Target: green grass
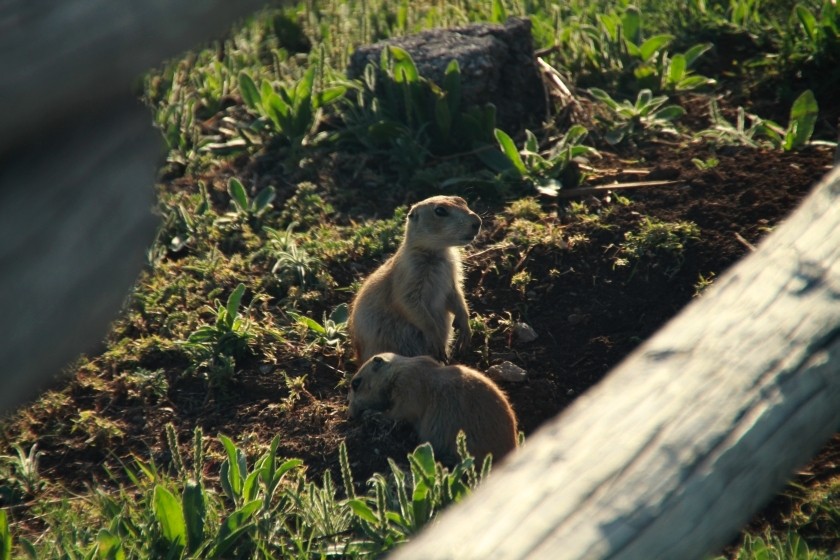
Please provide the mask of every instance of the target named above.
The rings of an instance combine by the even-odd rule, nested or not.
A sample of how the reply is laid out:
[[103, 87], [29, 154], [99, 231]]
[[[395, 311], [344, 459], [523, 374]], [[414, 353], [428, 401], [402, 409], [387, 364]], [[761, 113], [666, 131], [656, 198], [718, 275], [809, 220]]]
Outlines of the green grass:
[[[684, 10], [656, 2], [448, 1], [327, 0], [262, 11], [237, 26], [225, 41], [166, 63], [146, 76], [143, 98], [169, 150], [158, 191], [162, 224], [143, 273], [99, 355], [82, 358], [76, 370], [90, 373], [81, 384], [96, 384], [98, 372], [114, 372], [122, 392], [139, 405], [163, 406], [170, 384], [195, 379], [209, 396], [222, 395], [243, 369], [278, 364], [277, 356], [291, 354], [336, 368], [335, 386], [344, 383], [340, 370], [347, 355], [346, 304], [355, 288], [344, 280], [394, 251], [408, 210], [398, 201], [378, 218], [360, 222], [335, 210], [371, 197], [367, 184], [388, 185], [394, 201], [444, 188], [509, 201], [508, 211], [499, 223], [505, 243], [528, 249], [538, 245], [573, 250], [588, 239], [555, 226], [536, 197], [575, 186], [583, 179], [572, 162], [615, 144], [645, 140], [690, 141], [680, 103], [685, 92], [707, 93], [714, 124], [698, 135], [717, 144], [797, 150], [822, 133], [816, 124], [820, 101], [840, 89], [838, 34], [840, 11], [828, 2], [688, 1]], [[62, 488], [41, 476], [34, 433], [20, 433], [11, 455], [0, 457], [0, 498], [13, 506], [0, 511], [0, 558], [377, 557], [408, 539], [445, 507], [464, 498], [490, 470], [466, 456], [451, 469], [444, 469], [425, 445], [410, 454], [407, 469], [391, 462], [391, 473], [376, 474], [363, 493], [352, 479], [346, 448], [341, 446], [341, 484], [326, 471], [321, 480], [310, 480], [301, 461], [277, 455], [277, 438], [254, 453], [220, 434], [219, 469], [205, 469], [209, 439], [196, 430], [191, 458], [182, 457], [173, 431], [168, 433], [172, 465], [166, 468], [140, 456], [82, 491]], [[435, 85], [419, 74], [407, 54], [394, 49], [383, 63], [385, 94], [376, 93], [371, 72], [362, 80], [349, 80], [344, 72], [351, 51], [360, 44], [433, 27], [502, 20], [511, 15], [531, 16], [537, 50], [578, 91], [591, 91], [586, 107], [600, 118], [557, 132], [557, 122], [517, 139], [496, 128], [492, 108], [459, 105], [460, 70], [453, 64], [444, 83]], [[630, 265], [635, 274], [677, 270], [698, 228], [689, 222], [656, 222], [644, 217], [616, 249], [615, 266]], [[736, 558], [829, 558], [798, 535], [815, 527], [838, 539], [837, 487], [803, 499], [813, 510], [794, 521], [788, 534], [747, 535]], [[717, 84], [738, 80], [758, 90], [783, 85], [769, 102], [791, 109], [784, 127], [743, 107], [733, 117], [720, 114], [712, 95]], [[121, 423], [95, 406], [75, 412], [68, 425], [49, 425], [48, 439], [72, 432], [102, 446], [126, 437]], [[715, 75], [707, 45], [725, 37], [741, 38], [754, 49], [740, 64]], [[501, 257], [497, 266], [524, 299], [537, 274]], [[596, 223], [611, 210], [575, 202], [560, 210], [567, 223]], [[276, 378], [287, 392], [282, 405], [291, 410], [307, 390], [307, 376], [282, 372]], [[473, 321], [478, 338], [486, 341], [512, 319], [478, 315]], [[263, 184], [242, 159], [278, 169], [275, 184]], [[47, 411], [63, 409], [66, 395], [53, 391], [33, 405]], [[352, 178], [352, 185], [336, 185], [338, 175]], [[697, 165], [714, 167], [712, 158]], [[276, 201], [281, 190], [293, 193]]]
[[[488, 460], [478, 470], [465, 450], [465, 439], [458, 440], [462, 459], [449, 470], [437, 463], [430, 445], [421, 445], [410, 456], [407, 472], [391, 461], [391, 477], [376, 475], [365, 493], [356, 493], [345, 446], [340, 447], [342, 485], [335, 485], [328, 470], [320, 481], [308, 480], [301, 460], [278, 457], [279, 436], [275, 437], [263, 454], [251, 463], [230, 438], [219, 434], [225, 457], [218, 471], [206, 477], [204, 468], [206, 448], [210, 445], [199, 427], [193, 435], [193, 457], [182, 458], [172, 426], [166, 429], [175, 472], [164, 472], [155, 463], [138, 459], [125, 467], [121, 477], [129, 480], [113, 489], [95, 488], [85, 496], [44, 506], [33, 504], [33, 510], [52, 538], [15, 537], [5, 510], [0, 510], [0, 558], [22, 557], [41, 558], [306, 558], [338, 555], [347, 558], [378, 556], [404, 541], [424, 526], [447, 504], [462, 500], [491, 471]], [[19, 481], [27, 492], [37, 492], [21, 469], [31, 469], [34, 453], [21, 453], [12, 465], [23, 479]]]

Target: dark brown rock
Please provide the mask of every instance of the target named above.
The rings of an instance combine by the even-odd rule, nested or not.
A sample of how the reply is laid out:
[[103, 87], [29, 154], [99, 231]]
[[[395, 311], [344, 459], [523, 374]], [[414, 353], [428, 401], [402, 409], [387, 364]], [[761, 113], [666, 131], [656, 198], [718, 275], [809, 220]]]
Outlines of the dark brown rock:
[[359, 47], [352, 56], [348, 68], [348, 77], [355, 78], [362, 76], [366, 65], [370, 62], [378, 68], [382, 50], [387, 46], [398, 46], [410, 54], [422, 76], [440, 84], [450, 61], [456, 58], [461, 68], [462, 103], [466, 105], [493, 103], [497, 110], [497, 126], [512, 134], [519, 133], [527, 127], [533, 128], [540, 125], [546, 114], [546, 101], [543, 86], [534, 57], [529, 19], [510, 18], [505, 25], [479, 24], [461, 28], [437, 29]]

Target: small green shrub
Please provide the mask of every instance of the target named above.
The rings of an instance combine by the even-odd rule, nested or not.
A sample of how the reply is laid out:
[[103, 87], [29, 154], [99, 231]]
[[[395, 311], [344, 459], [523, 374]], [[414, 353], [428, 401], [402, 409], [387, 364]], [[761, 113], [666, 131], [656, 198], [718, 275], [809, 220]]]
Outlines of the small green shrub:
[[10, 529], [7, 515], [5, 510], [0, 510], [0, 560], [12, 560], [13, 541]]
[[818, 67], [823, 66], [829, 67], [835, 65], [840, 54], [840, 6], [835, 2], [827, 1], [819, 3], [820, 8], [816, 10], [803, 1], [795, 4], [791, 18], [791, 32], [783, 36], [784, 42], [782, 48], [783, 54], [787, 56], [786, 63], [790, 65], [806, 63], [811, 63]]
[[343, 114], [348, 128], [343, 136], [369, 151], [384, 152], [403, 178], [407, 179], [432, 156], [446, 156], [471, 151], [475, 146], [491, 142], [495, 121], [495, 109], [492, 105], [465, 107], [462, 101], [460, 67], [455, 59], [447, 66], [443, 82], [439, 85], [421, 75], [409, 53], [395, 45], [382, 50], [379, 72], [372, 63], [366, 67], [362, 81], [356, 84], [357, 92], [355, 102], [347, 105]]
[[215, 307], [207, 306], [215, 315], [215, 322], [211, 325], [203, 325], [191, 333], [186, 340], [180, 342], [181, 346], [191, 357], [193, 363], [187, 372], [198, 371], [203, 372], [207, 377], [211, 388], [223, 386], [233, 378], [237, 360], [243, 358], [249, 351], [248, 344], [251, 337], [249, 319], [240, 313], [240, 304], [247, 287], [241, 282], [230, 294], [225, 305], [216, 302]]
[[712, 125], [709, 129], [698, 132], [696, 136], [712, 140], [719, 145], [734, 144], [752, 147], [769, 147], [786, 151], [797, 150], [809, 144], [820, 111], [812, 90], [805, 90], [794, 102], [791, 108], [787, 127], [783, 127], [772, 121], [746, 112], [742, 107], [738, 108], [735, 122], [731, 123], [723, 116], [714, 99], [710, 100], [710, 112]]
[[258, 218], [264, 214], [270, 207], [276, 195], [276, 190], [273, 186], [269, 186], [263, 189], [255, 196], [253, 200], [250, 200], [244, 187], [241, 182], [237, 178], [233, 177], [229, 179], [228, 188], [228, 192], [234, 205], [236, 215], [248, 218]]
[[284, 139], [291, 146], [291, 156], [296, 156], [299, 149], [313, 129], [317, 119], [317, 110], [338, 100], [345, 92], [345, 87], [340, 85], [327, 87], [319, 91], [315, 87], [317, 66], [311, 66], [297, 82], [289, 86], [276, 86], [267, 80], [263, 80], [259, 88], [249, 73], [243, 70], [239, 75], [239, 88], [245, 105], [261, 117], [251, 127], [258, 131], [275, 134]]
[[669, 91], [688, 91], [715, 84], [713, 79], [694, 73], [691, 69], [695, 62], [713, 46], [708, 43], [697, 43], [684, 52], [669, 54], [668, 49], [676, 37], [668, 33], [646, 34], [642, 9], [632, 5], [620, 5], [596, 11], [593, 15], [580, 8], [577, 18], [570, 18], [563, 30], [558, 30], [562, 58], [574, 74], [582, 74], [581, 81], [587, 85], [604, 86], [625, 93], [633, 94], [646, 89], [656, 92]]
[[[39, 475], [38, 466], [41, 453], [37, 451], [37, 444], [32, 444], [27, 453], [19, 444], [12, 444], [16, 455], [0, 456], [0, 498], [0, 504], [5, 506], [19, 503], [25, 499], [32, 499], [39, 495], [45, 484]], [[0, 534], [0, 551], [2, 548], [2, 538]]]
[[[621, 243], [617, 259], [627, 259], [635, 264], [633, 272], [638, 272], [641, 263], [645, 263], [648, 270], [661, 270], [667, 277], [671, 277], [681, 269], [685, 259], [684, 254], [690, 240], [699, 238], [700, 230], [696, 224], [686, 221], [666, 222], [644, 216], [639, 224], [638, 230], [625, 232], [625, 241]], [[620, 266], [628, 263], [617, 260], [616, 264]]]
[[787, 127], [783, 128], [772, 121], [765, 121], [765, 126], [762, 130], [774, 147], [787, 151], [795, 150], [803, 147], [808, 144], [812, 136], [819, 112], [818, 104], [811, 90], [806, 90], [795, 100], [791, 108]]
[[317, 272], [323, 265], [321, 259], [312, 255], [304, 249], [300, 247], [295, 238], [292, 231], [297, 224], [293, 222], [287, 228], [285, 232], [279, 232], [270, 228], [265, 228], [269, 236], [269, 242], [267, 249], [270, 255], [276, 259], [271, 269], [272, 274], [276, 274], [281, 281], [287, 284], [298, 286], [305, 289], [314, 285], [317, 281]]
[[349, 316], [349, 308], [347, 304], [339, 304], [328, 316], [325, 311], [321, 323], [311, 318], [292, 311], [288, 312], [289, 316], [297, 323], [306, 329], [308, 335], [313, 338], [311, 345], [325, 349], [329, 348], [336, 352], [340, 353], [344, 342], [348, 336], [347, 327]]
[[522, 149], [518, 150], [512, 138], [499, 128], [494, 131], [500, 150], [482, 150], [479, 154], [482, 159], [490, 168], [506, 177], [511, 177], [529, 184], [541, 195], [556, 196], [560, 188], [577, 186], [581, 177], [574, 172], [573, 163], [574, 158], [587, 155], [598, 155], [596, 150], [581, 143], [588, 133], [582, 125], [574, 125], [548, 150], [541, 153], [537, 137], [530, 130], [526, 130], [526, 139]]
[[[768, 535], [762, 536], [745, 535], [740, 547], [732, 558], [736, 560], [829, 560], [836, 557], [832, 554], [811, 550], [806, 541], [795, 533], [781, 537]], [[713, 560], [725, 560], [725, 557], [721, 556]]]
[[609, 144], [618, 144], [624, 140], [640, 133], [652, 132], [665, 133], [676, 135], [677, 131], [673, 126], [673, 122], [685, 114], [685, 110], [678, 105], [664, 105], [669, 101], [666, 95], [654, 97], [650, 89], [644, 89], [638, 93], [634, 103], [628, 100], [616, 101], [606, 92], [598, 88], [590, 88], [589, 91], [592, 96], [606, 105], [611, 115], [609, 119], [599, 118], [607, 128], [605, 138]]

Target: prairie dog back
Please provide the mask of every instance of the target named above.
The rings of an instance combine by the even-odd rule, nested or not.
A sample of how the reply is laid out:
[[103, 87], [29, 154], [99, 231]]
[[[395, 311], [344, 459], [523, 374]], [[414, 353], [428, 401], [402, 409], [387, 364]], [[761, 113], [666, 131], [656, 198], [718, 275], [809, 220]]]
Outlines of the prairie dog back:
[[505, 394], [482, 373], [462, 365], [444, 366], [427, 356], [405, 357], [390, 353], [382, 353], [373, 357], [362, 366], [351, 381], [349, 413], [355, 418], [365, 410], [380, 410], [391, 419], [408, 421], [417, 432], [420, 439], [431, 443], [439, 457], [452, 462], [457, 458], [457, 434], [460, 429], [466, 433], [468, 449], [480, 462], [488, 452], [498, 461], [517, 446], [517, 420]]

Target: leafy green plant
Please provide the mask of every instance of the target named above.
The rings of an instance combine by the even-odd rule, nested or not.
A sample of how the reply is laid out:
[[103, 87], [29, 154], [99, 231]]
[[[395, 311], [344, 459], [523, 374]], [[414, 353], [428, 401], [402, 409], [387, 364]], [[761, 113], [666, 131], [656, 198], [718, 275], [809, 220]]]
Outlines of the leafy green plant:
[[276, 195], [276, 190], [273, 186], [269, 186], [263, 189], [255, 196], [253, 200], [250, 200], [244, 187], [241, 182], [236, 177], [230, 177], [228, 184], [228, 192], [234, 205], [237, 215], [247, 217], [259, 218], [269, 209]]
[[747, 31], [754, 29], [756, 24], [759, 24], [762, 19], [761, 9], [761, 0], [730, 0], [729, 4], [726, 8], [726, 20], [729, 25], [736, 29]]
[[168, 254], [179, 253], [198, 240], [203, 240], [209, 237], [208, 233], [217, 216], [212, 210], [212, 206], [204, 182], [198, 181], [198, 192], [184, 200], [161, 205], [161, 212], [163, 216], [163, 223], [157, 233], [155, 242], [148, 252], [148, 259], [152, 265], [157, 265]]
[[265, 228], [270, 238], [268, 249], [271, 256], [276, 259], [271, 270], [272, 274], [277, 274], [284, 279], [304, 289], [314, 284], [316, 280], [316, 272], [323, 264], [321, 259], [311, 255], [297, 244], [292, 231], [298, 223], [292, 222], [283, 233], [271, 228]]
[[298, 324], [306, 328], [309, 334], [313, 336], [312, 344], [324, 348], [331, 348], [339, 353], [343, 344], [347, 337], [347, 324], [349, 317], [349, 308], [347, 304], [340, 304], [331, 312], [329, 316], [324, 312], [321, 324], [314, 319], [289, 310], [288, 314]]
[[216, 59], [204, 64], [197, 65], [192, 71], [193, 82], [197, 96], [201, 101], [203, 111], [205, 115], [212, 115], [221, 110], [222, 99], [231, 93], [235, 80], [223, 62]]
[[532, 275], [526, 270], [520, 270], [513, 274], [510, 281], [510, 286], [515, 289], [524, 297], [526, 294], [527, 290], [533, 279]]
[[[796, 534], [789, 534], [782, 538], [770, 535], [758, 536], [745, 535], [742, 543], [734, 556], [734, 560], [829, 560], [835, 556], [830, 553], [823, 553], [810, 549], [806, 541]], [[726, 557], [720, 556], [713, 560], [724, 560]]]
[[303, 229], [307, 229], [329, 221], [335, 212], [334, 207], [321, 196], [316, 185], [307, 181], [298, 184], [294, 194], [286, 200], [281, 211], [279, 222], [286, 227], [294, 222]]
[[[479, 473], [466, 449], [466, 440], [461, 433], [458, 441], [459, 459], [450, 470], [436, 461], [430, 444], [423, 444], [408, 456], [408, 473], [390, 460], [391, 478], [376, 474], [363, 494], [355, 490], [346, 445], [339, 445], [339, 462], [346, 497], [341, 498], [328, 470], [319, 484], [306, 480], [303, 461], [279, 456], [280, 436], [275, 436], [266, 450], [251, 465], [244, 451], [227, 436], [218, 434], [224, 457], [216, 476], [204, 475], [204, 439], [200, 428], [193, 432], [193, 467], [186, 464], [175, 441], [174, 428], [170, 424], [166, 428], [176, 476], [171, 477], [153, 463], [136, 458], [136, 469], [126, 468], [125, 474], [135, 486], [112, 497], [100, 491], [89, 504], [98, 508], [89, 521], [90, 527], [76, 532], [78, 518], [62, 527], [47, 522], [47, 530], [35, 544], [21, 538], [19, 547], [31, 558], [56, 557], [79, 558], [258, 558], [367, 557], [386, 553], [428, 524], [441, 509], [466, 497], [490, 472], [491, 458], [485, 460]], [[12, 532], [5, 510], [0, 510], [0, 559], [11, 558], [15, 552]], [[219, 493], [211, 488], [211, 480], [218, 480]]]
[[[691, 240], [696, 239], [700, 236], [700, 230], [697, 225], [692, 222], [686, 221], [667, 222], [648, 217], [643, 217], [637, 230], [625, 232], [625, 241], [621, 244], [617, 259], [629, 259], [635, 263], [633, 272], [639, 271], [639, 265], [643, 262], [647, 263], [649, 270], [657, 269], [662, 271], [669, 278], [678, 272], [684, 263], [686, 249]], [[617, 261], [615, 265], [620, 266], [628, 263]]]
[[668, 96], [654, 96], [648, 88], [639, 92], [634, 103], [628, 100], [616, 101], [606, 92], [598, 88], [590, 88], [589, 91], [592, 96], [606, 105], [612, 116], [608, 119], [600, 119], [608, 128], [604, 138], [611, 144], [617, 144], [639, 132], [654, 131], [661, 133], [678, 134], [673, 126], [673, 122], [685, 114], [685, 110], [678, 105], [665, 105], [668, 101]]
[[827, 63], [836, 63], [838, 52], [840, 48], [840, 6], [835, 2], [826, 1], [820, 3], [820, 9], [816, 13], [806, 4], [801, 2], [794, 5], [792, 17], [804, 36], [804, 41], [791, 32], [784, 37], [783, 53], [787, 55], [798, 62], [805, 60], [819, 65]]
[[240, 304], [246, 289], [244, 284], [240, 283], [230, 294], [225, 305], [216, 302], [215, 307], [205, 307], [216, 315], [213, 325], [204, 325], [196, 329], [180, 344], [194, 358], [190, 371], [204, 370], [208, 376], [211, 387], [221, 386], [232, 378], [237, 360], [247, 354], [250, 337], [250, 321], [240, 313]]
[[7, 515], [5, 509], [0, 509], [0, 560], [12, 560], [13, 540], [10, 529]]
[[491, 141], [495, 122], [495, 109], [492, 105], [463, 107], [461, 76], [459, 63], [453, 59], [447, 66], [441, 85], [421, 76], [409, 53], [395, 45], [382, 50], [379, 71], [372, 63], [366, 67], [362, 81], [357, 84], [356, 101], [348, 106], [345, 113], [348, 128], [345, 137], [351, 138], [369, 150], [384, 151], [404, 176], [408, 177], [431, 156], [446, 156], [464, 152]]
[[2, 473], [2, 482], [0, 482], [0, 502], [7, 504], [19, 503], [22, 499], [36, 497], [44, 486], [45, 482], [41, 479], [38, 466], [41, 453], [37, 451], [37, 444], [33, 444], [26, 453], [20, 444], [11, 444], [16, 455], [0, 456], [0, 473]]
[[579, 178], [573, 171], [572, 162], [574, 158], [586, 155], [598, 155], [596, 150], [581, 143], [588, 133], [582, 125], [574, 125], [548, 150], [541, 153], [536, 135], [529, 130], [525, 130], [526, 139], [521, 150], [517, 148], [512, 138], [500, 129], [495, 129], [495, 135], [501, 151], [482, 150], [479, 155], [485, 163], [495, 171], [529, 183], [541, 194], [555, 197], [560, 188], [577, 186]]
[[160, 551], [162, 555], [174, 558], [180, 558], [186, 546], [187, 534], [185, 515], [182, 507], [177, 498], [163, 486], [159, 485], [154, 488], [153, 503], [153, 510], [161, 529], [163, 547]]
[[712, 272], [707, 275], [699, 274], [698, 278], [694, 286], [694, 292], [693, 297], [698, 297], [702, 295], [714, 282], [716, 274]]
[[[691, 67], [701, 56], [713, 47], [708, 43], [696, 44], [683, 53], [669, 54], [666, 49], [672, 42], [675, 36], [668, 34], [659, 34], [644, 39], [641, 10], [629, 5], [622, 17], [620, 28], [613, 22], [607, 26], [612, 37], [623, 35], [624, 45], [629, 59], [626, 63], [632, 70], [638, 89], [658, 89], [664, 91], [688, 91], [714, 84], [714, 80], [707, 77], [695, 74], [691, 71]], [[601, 21], [610, 22], [610, 18], [604, 17]], [[618, 33], [619, 28], [624, 34]]]
[[765, 121], [762, 131], [768, 138], [774, 147], [787, 151], [795, 150], [804, 147], [811, 139], [817, 119], [819, 111], [817, 102], [811, 90], [806, 90], [795, 100], [791, 108], [787, 127], [783, 128], [772, 121]]
[[692, 158], [692, 162], [698, 170], [707, 170], [712, 169], [718, 166], [720, 162], [717, 158], [713, 157], [709, 157], [704, 159], [698, 158]]
[[735, 123], [729, 122], [722, 114], [714, 99], [710, 100], [710, 112], [712, 125], [709, 129], [699, 132], [697, 136], [713, 140], [719, 144], [734, 144], [756, 147], [766, 146], [787, 151], [796, 150], [808, 144], [812, 136], [819, 111], [816, 100], [811, 90], [806, 90], [796, 99], [791, 108], [787, 127], [783, 127], [773, 121], [748, 113], [741, 106], [737, 110]]
[[293, 376], [289, 375], [285, 371], [281, 371], [280, 374], [288, 394], [281, 399], [281, 409], [285, 412], [292, 410], [297, 402], [305, 395], [311, 395], [306, 388], [307, 375]]
[[267, 80], [263, 80], [259, 88], [248, 72], [242, 71], [239, 75], [239, 88], [245, 105], [261, 117], [254, 124], [255, 129], [261, 131], [269, 131], [280, 136], [288, 142], [294, 155], [311, 132], [317, 119], [318, 110], [338, 100], [346, 91], [345, 87], [340, 85], [327, 87], [316, 91], [315, 82], [317, 67], [312, 65], [297, 82], [289, 86], [276, 86]]
[[743, 107], [738, 107], [736, 111], [736, 118], [734, 123], [727, 120], [720, 110], [716, 101], [713, 97], [709, 102], [711, 125], [708, 129], [698, 132], [696, 136], [711, 140], [718, 145], [731, 144], [756, 147], [760, 145], [758, 140], [766, 127], [764, 120], [757, 116], [747, 113]]
[[666, 53], [662, 55], [661, 64], [659, 68], [660, 86], [663, 91], [680, 92], [690, 91], [715, 84], [715, 80], [702, 75], [696, 74], [690, 69], [698, 59], [712, 48], [712, 43], [701, 43], [693, 46], [683, 53], [677, 53], [671, 56]]
[[[351, 497], [347, 502], [354, 516], [356, 526], [368, 539], [355, 544], [354, 548], [373, 553], [384, 552], [418, 531], [430, 521], [436, 512], [450, 504], [461, 501], [490, 471], [491, 460], [489, 456], [483, 464], [480, 473], [476, 470], [473, 458], [466, 452], [466, 439], [461, 431], [458, 441], [459, 461], [450, 472], [435, 460], [433, 449], [427, 442], [419, 446], [408, 456], [410, 468], [410, 478], [389, 458], [389, 463], [393, 480], [393, 491], [384, 475], [376, 474], [369, 483], [373, 488], [373, 497]], [[352, 480], [345, 480], [345, 486], [352, 489]], [[341, 469], [345, 476], [349, 476], [349, 469]]]
[[119, 376], [122, 385], [129, 397], [141, 399], [150, 403], [156, 403], [165, 397], [169, 389], [169, 383], [164, 369], [160, 368], [154, 371], [143, 368], [138, 368], [130, 372], [125, 372]]
[[642, 10], [635, 6], [630, 5], [599, 10], [594, 15], [583, 13], [583, 21], [569, 20], [563, 30], [558, 30], [562, 53], [568, 67], [575, 73], [582, 73], [584, 82], [588, 85], [605, 85], [623, 92], [635, 93], [646, 88], [656, 92], [665, 91], [687, 91], [713, 84], [715, 80], [694, 73], [691, 68], [698, 59], [712, 47], [710, 43], [697, 43], [684, 52], [669, 54], [668, 49], [676, 37], [669, 33], [645, 34]]
[[183, 105], [170, 105], [156, 114], [155, 125], [160, 129], [169, 151], [167, 158], [169, 162], [185, 164], [193, 158], [200, 141], [194, 122], [193, 102], [188, 102]]

